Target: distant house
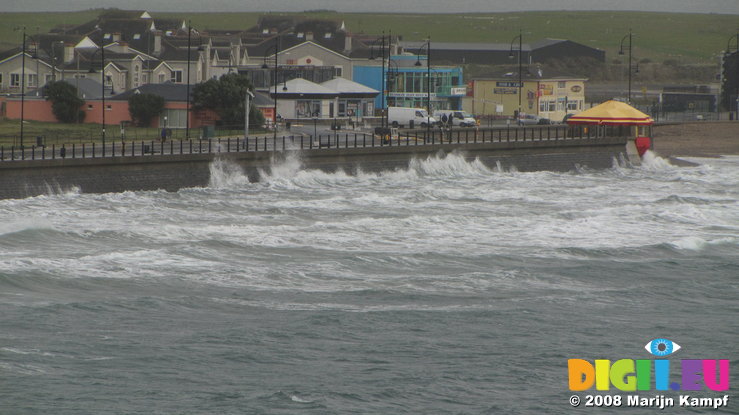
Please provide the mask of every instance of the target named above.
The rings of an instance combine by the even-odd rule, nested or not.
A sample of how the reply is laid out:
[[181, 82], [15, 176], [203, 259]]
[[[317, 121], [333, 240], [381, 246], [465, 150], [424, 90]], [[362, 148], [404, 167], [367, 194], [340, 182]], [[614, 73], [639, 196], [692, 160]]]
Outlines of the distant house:
[[374, 115], [374, 98], [381, 92], [355, 82], [344, 79], [336, 79], [319, 84], [298, 78], [287, 81], [276, 89], [276, 94], [272, 91], [270, 95], [277, 98], [277, 107], [279, 116], [288, 119], [320, 118], [324, 119], [340, 117], [357, 118]]
[[[448, 64], [467, 64], [506, 65], [518, 60], [519, 43], [466, 43], [432, 42], [431, 47], [432, 61]], [[527, 64], [536, 63], [543, 63], [555, 59], [565, 59], [588, 58], [594, 59], [600, 62], [605, 62], [605, 52], [601, 50], [568, 40], [552, 39], [545, 39], [530, 43], [521, 44], [521, 60]], [[413, 41], [400, 41], [401, 52], [415, 54], [423, 48], [424, 42]]]
[[707, 86], [666, 86], [660, 95], [661, 109], [664, 112], [684, 112], [711, 113], [716, 111], [718, 104], [716, 91]]
[[[464, 100], [464, 110], [477, 115], [500, 117], [511, 117], [517, 112], [535, 115], [555, 121], [561, 121], [567, 113], [578, 113], [584, 109], [585, 102], [585, 78], [563, 74], [557, 74], [526, 66], [526, 71], [520, 75], [515, 71], [486, 78], [479, 78], [468, 82], [468, 93]], [[519, 78], [524, 82], [519, 84]]]
[[[510, 56], [511, 48], [511, 44], [493, 43], [462, 43], [440, 42], [431, 42], [431, 52], [432, 66], [436, 61], [440, 64], [474, 64], [495, 65], [510, 64], [512, 61]], [[400, 41], [399, 44], [400, 53], [413, 54], [426, 53], [425, 42], [411, 41]], [[522, 62], [529, 62], [531, 53], [529, 44], [522, 44]], [[518, 57], [518, 44], [516, 43], [513, 51], [517, 62]]]
[[545, 63], [553, 60], [572, 59], [580, 59], [585, 58], [594, 60], [600, 62], [605, 62], [605, 51], [587, 46], [570, 40], [558, 39], [550, 39], [548, 38], [531, 43], [530, 47], [531, 53], [531, 58], [533, 63]]

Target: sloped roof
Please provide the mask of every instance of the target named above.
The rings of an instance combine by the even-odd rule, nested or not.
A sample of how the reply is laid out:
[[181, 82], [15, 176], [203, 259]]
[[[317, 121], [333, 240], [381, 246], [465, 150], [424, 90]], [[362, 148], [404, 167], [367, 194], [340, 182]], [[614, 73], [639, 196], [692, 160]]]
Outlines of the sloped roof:
[[567, 124], [589, 124], [612, 125], [648, 125], [654, 122], [648, 115], [623, 102], [613, 100], [612, 99], [569, 118]]
[[274, 105], [274, 100], [265, 92], [258, 91], [254, 91], [254, 99], [253, 101], [255, 106], [260, 107], [270, 107]]
[[[462, 43], [440, 42], [435, 42], [432, 40], [431, 45], [432, 59], [434, 50], [457, 50], [462, 51], [466, 50], [485, 51], [511, 51], [511, 44], [505, 43]], [[416, 51], [421, 50], [422, 54], [426, 54], [425, 41], [401, 41], [397, 43], [406, 51]], [[525, 52], [531, 50], [531, 45], [523, 42], [522, 49]], [[513, 49], [514, 51], [518, 51], [518, 45], [516, 42]]]
[[125, 18], [129, 19], [148, 18], [150, 17], [146, 10], [129, 10], [113, 9], [109, 9], [102, 12], [99, 17], [102, 18]]
[[[94, 78], [79, 78], [72, 80], [66, 80], [64, 81], [78, 88], [79, 96], [83, 97], [83, 99], [92, 100], [100, 99], [102, 91], [102, 84]], [[110, 93], [110, 89], [106, 88], [105, 94], [106, 98], [112, 97]]]
[[[325, 95], [335, 96], [339, 94], [336, 91], [316, 83], [300, 78], [288, 80], [282, 88], [278, 86], [277, 91], [277, 95], [291, 95], [295, 94], [308, 95]], [[284, 87], [288, 88], [285, 92]]]
[[[167, 101], [187, 102], [187, 84], [178, 84], [167, 82], [168, 83], [156, 84], [145, 84], [122, 93], [115, 96], [111, 99], [118, 100], [128, 100], [130, 96], [137, 94], [146, 93], [161, 96]], [[192, 97], [194, 87], [190, 85], [190, 96]]]
[[343, 78], [335, 78], [319, 84], [341, 94], [366, 94], [370, 96], [375, 96], [381, 92], [379, 91], [353, 81]]
[[553, 45], [569, 41], [564, 39], [560, 39], [544, 38], [546, 39], [539, 40], [531, 43], [531, 47], [532, 49], [536, 49]]

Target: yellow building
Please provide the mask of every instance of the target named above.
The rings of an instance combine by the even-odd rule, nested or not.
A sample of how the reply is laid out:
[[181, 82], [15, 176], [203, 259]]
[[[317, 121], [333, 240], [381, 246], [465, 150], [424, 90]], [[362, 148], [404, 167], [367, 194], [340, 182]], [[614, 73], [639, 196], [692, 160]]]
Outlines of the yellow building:
[[463, 109], [477, 116], [491, 116], [503, 118], [511, 118], [519, 109], [519, 91], [521, 92], [520, 109], [521, 113], [536, 115], [542, 118], [546, 118], [554, 122], [560, 122], [566, 114], [578, 114], [584, 107], [586, 78], [561, 76], [546, 77], [538, 76], [539, 72], [535, 75], [529, 74], [524, 75], [522, 84], [519, 88], [519, 79], [516, 73], [510, 73], [497, 78], [483, 79], [478, 79], [468, 82], [467, 96], [463, 101]]

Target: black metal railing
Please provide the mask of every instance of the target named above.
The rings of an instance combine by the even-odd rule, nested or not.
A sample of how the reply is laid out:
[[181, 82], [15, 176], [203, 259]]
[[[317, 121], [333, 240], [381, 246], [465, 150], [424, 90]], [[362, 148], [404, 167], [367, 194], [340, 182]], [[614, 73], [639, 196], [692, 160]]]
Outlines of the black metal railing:
[[105, 148], [95, 143], [78, 143], [20, 147], [14, 146], [0, 146], [0, 161], [103, 158], [120, 157], [135, 157], [157, 155], [183, 155], [251, 152], [272, 152], [299, 150], [345, 149], [414, 146], [434, 146], [471, 144], [598, 139], [628, 136], [629, 129], [610, 126], [532, 126], [479, 129], [471, 128], [420, 130], [404, 130], [396, 135], [378, 135], [359, 132], [349, 133], [333, 133], [313, 135], [251, 136], [247, 139], [236, 137], [181, 140], [163, 140], [117, 141], [107, 143]]

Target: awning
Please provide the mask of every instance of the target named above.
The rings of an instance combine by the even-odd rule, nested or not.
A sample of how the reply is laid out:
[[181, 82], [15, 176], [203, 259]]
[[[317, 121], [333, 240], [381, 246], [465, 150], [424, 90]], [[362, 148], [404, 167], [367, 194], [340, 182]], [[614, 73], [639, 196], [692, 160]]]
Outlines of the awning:
[[625, 125], [651, 125], [654, 121], [647, 115], [633, 107], [623, 102], [612, 100], [606, 102], [589, 109], [571, 117], [567, 120], [567, 124]]

